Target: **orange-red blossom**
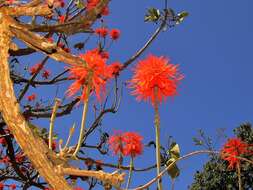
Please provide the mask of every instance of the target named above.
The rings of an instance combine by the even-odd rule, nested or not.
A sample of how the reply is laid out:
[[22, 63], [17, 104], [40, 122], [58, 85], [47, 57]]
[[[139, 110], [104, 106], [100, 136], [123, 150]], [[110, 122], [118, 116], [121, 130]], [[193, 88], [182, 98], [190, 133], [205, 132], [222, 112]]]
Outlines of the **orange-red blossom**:
[[233, 169], [237, 166], [236, 165], [240, 163], [240, 159], [237, 157], [244, 155], [252, 155], [253, 153], [252, 149], [250, 152], [250, 147], [253, 147], [252, 145], [250, 145], [238, 138], [230, 138], [232, 139], [228, 139], [228, 140], [223, 147], [221, 151], [221, 158], [227, 161], [228, 161], [229, 165], [228, 166], [229, 169]]
[[129, 87], [134, 89], [133, 90], [132, 94], [137, 96], [137, 100], [146, 100], [144, 101], [150, 100], [153, 106], [156, 100], [156, 97], [159, 102], [166, 99], [169, 96], [175, 96], [177, 93], [177, 86], [179, 81], [183, 79], [183, 75], [179, 73], [178, 66], [171, 64], [169, 59], [163, 56], [159, 57], [153, 55], [149, 55], [146, 59], [139, 61], [134, 70], [134, 74], [130, 82]]
[[105, 96], [106, 89], [105, 89], [107, 81], [113, 77], [115, 72], [115, 69], [113, 69], [113, 65], [111, 66], [106, 64], [107, 59], [103, 57], [103, 55], [96, 49], [88, 51], [84, 54], [79, 56], [85, 61], [86, 64], [82, 66], [72, 66], [68, 68], [70, 74], [69, 78], [74, 79], [74, 81], [70, 86], [67, 91], [68, 96], [72, 96], [77, 93], [80, 89], [82, 90], [81, 99], [82, 100], [86, 100], [87, 98], [87, 91], [88, 85], [92, 93], [93, 92], [94, 92], [98, 100], [101, 101], [101, 94]]

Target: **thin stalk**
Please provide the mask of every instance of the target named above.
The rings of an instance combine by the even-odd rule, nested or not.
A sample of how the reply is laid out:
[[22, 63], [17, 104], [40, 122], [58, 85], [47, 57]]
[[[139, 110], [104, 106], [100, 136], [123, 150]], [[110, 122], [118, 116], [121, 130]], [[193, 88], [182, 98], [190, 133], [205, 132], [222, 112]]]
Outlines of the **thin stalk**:
[[79, 151], [80, 150], [83, 139], [85, 128], [85, 123], [87, 115], [88, 105], [90, 93], [90, 84], [88, 84], [86, 92], [87, 97], [85, 101], [84, 102], [83, 112], [82, 117], [81, 126], [79, 138], [77, 146], [74, 153], [73, 154], [73, 158], [76, 158], [76, 156]]
[[126, 190], [128, 190], [128, 189], [130, 185], [133, 171], [134, 163], [134, 159], [132, 155], [131, 158], [130, 163], [129, 174], [127, 183]]
[[[155, 112], [155, 119], [154, 124], [155, 122], [156, 139], [156, 156], [157, 172], [157, 177], [160, 173], [161, 165], [160, 146], [160, 119], [158, 106], [159, 102], [158, 99], [158, 87], [156, 87], [154, 88], [155, 98], [154, 106]], [[157, 182], [158, 188], [158, 190], [162, 190], [162, 182], [160, 177]]]
[[236, 167], [237, 166], [238, 183], [239, 189], [240, 190], [242, 190], [242, 187], [241, 176], [240, 163], [237, 163]]
[[59, 98], [58, 100], [56, 97], [54, 106], [52, 112], [52, 114], [50, 120], [49, 136], [48, 138], [49, 144], [49, 149], [52, 150], [52, 146], [53, 136], [54, 123], [56, 116], [57, 110], [61, 102]]
[[175, 188], [175, 179], [172, 179], [171, 182], [171, 190], [174, 190]]
[[75, 124], [72, 124], [74, 125], [70, 128], [69, 133], [69, 135], [67, 139], [66, 143], [63, 149], [63, 151], [67, 149], [70, 142], [71, 138], [73, 135], [75, 128]]

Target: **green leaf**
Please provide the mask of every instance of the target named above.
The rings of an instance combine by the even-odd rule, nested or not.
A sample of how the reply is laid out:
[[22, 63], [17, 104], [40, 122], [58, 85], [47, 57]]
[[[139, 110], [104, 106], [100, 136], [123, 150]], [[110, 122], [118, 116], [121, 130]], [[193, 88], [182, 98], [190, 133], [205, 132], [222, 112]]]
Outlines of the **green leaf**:
[[176, 23], [177, 24], [178, 24], [182, 23], [187, 16], [189, 16], [189, 13], [185, 11], [180, 12], [182, 13], [177, 14], [177, 18], [178, 16]]
[[175, 142], [171, 143], [170, 149], [167, 151], [167, 154], [172, 158], [176, 159], [176, 160], [180, 158], [180, 150], [179, 145]]
[[151, 8], [150, 8], [145, 16], [145, 17], [144, 21], [147, 22], [156, 22], [160, 19], [161, 15], [159, 9]]
[[[180, 171], [176, 164], [173, 164], [167, 171], [169, 176], [173, 179], [179, 176], [180, 175]], [[168, 166], [172, 163], [176, 161], [176, 159], [174, 158], [169, 159], [166, 163], [167, 167]]]
[[80, 9], [84, 8], [84, 2], [81, 0], [76, 0], [75, 3], [77, 8]]
[[203, 142], [197, 138], [195, 137], [193, 137], [193, 142], [194, 140], [195, 145], [199, 146], [203, 145]]

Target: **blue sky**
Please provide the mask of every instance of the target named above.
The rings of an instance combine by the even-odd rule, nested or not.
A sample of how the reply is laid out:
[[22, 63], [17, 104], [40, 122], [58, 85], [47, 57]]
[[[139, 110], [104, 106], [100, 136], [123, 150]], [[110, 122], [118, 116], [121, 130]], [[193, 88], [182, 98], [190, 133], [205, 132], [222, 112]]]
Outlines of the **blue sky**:
[[[185, 78], [182, 82], [179, 88], [179, 96], [169, 100], [161, 106], [161, 126], [163, 143], [165, 143], [168, 136], [171, 135], [180, 145], [182, 154], [198, 149], [192, 142], [192, 137], [197, 136], [197, 130], [201, 128], [209, 135], [215, 138], [218, 128], [226, 128], [226, 133], [231, 136], [233, 128], [237, 127], [240, 123], [248, 121], [252, 123], [252, 116], [253, 112], [251, 104], [253, 95], [252, 84], [253, 79], [252, 72], [253, 67], [252, 48], [253, 40], [252, 36], [253, 30], [251, 8], [253, 4], [252, 0], [237, 1], [220, 1], [216, 0], [210, 1], [195, 0], [195, 1], [178, 0], [176, 1], [169, 1], [169, 6], [178, 12], [185, 10], [189, 12], [190, 16], [182, 24], [177, 27], [162, 33], [144, 55], [143, 58], [150, 52], [157, 55], [165, 55], [170, 57], [173, 63], [180, 64], [181, 71], [185, 74]], [[132, 0], [128, 1], [111, 1], [112, 16], [111, 23], [122, 30], [122, 38], [114, 47], [116, 57], [120, 56], [124, 60], [143, 44], [154, 30], [155, 26], [151, 24], [144, 23], [143, 18], [144, 12], [150, 7], [160, 7], [164, 4], [162, 0], [141, 0], [137, 1]], [[145, 140], [154, 139], [153, 116], [152, 107], [147, 103], [139, 103], [125, 91], [122, 104], [118, 116], [114, 118], [115, 124], [119, 128], [126, 130], [136, 130], [145, 136]], [[198, 156], [180, 163], [181, 174], [176, 181], [175, 189], [187, 189], [187, 186], [192, 182], [194, 170], [200, 168], [207, 156]], [[149, 160], [152, 153], [148, 152], [148, 155], [144, 155], [140, 160]], [[123, 76], [127, 78], [130, 75], [128, 71]], [[168, 184], [166, 181], [165, 189], [169, 189]], [[136, 182], [142, 181], [144, 176]], [[152, 177], [150, 174], [145, 180]]]
[[[180, 144], [182, 155], [200, 148], [193, 145], [192, 137], [197, 136], [197, 130], [202, 129], [209, 135], [215, 138], [217, 129], [226, 127], [226, 133], [231, 136], [233, 128], [246, 121], [252, 122], [253, 109], [251, 104], [253, 95], [252, 85], [253, 77], [252, 73], [253, 67], [252, 47], [253, 41], [253, 29], [252, 14], [253, 0], [247, 0], [240, 1], [216, 0], [209, 1], [197, 0], [193, 1], [183, 0], [169, 1], [169, 6], [177, 12], [185, 10], [191, 14], [181, 25], [162, 33], [148, 49], [141, 58], [151, 53], [170, 57], [173, 63], [180, 65], [180, 69], [185, 76], [178, 89], [179, 95], [169, 100], [160, 107], [161, 119], [162, 143], [166, 144], [169, 135]], [[143, 22], [146, 10], [151, 7], [162, 8], [163, 0], [137, 0], [119, 1], [115, 0], [110, 3], [111, 15], [104, 20], [108, 23], [109, 28], [118, 28], [123, 32], [119, 41], [113, 45], [110, 51], [112, 61], [117, 60], [123, 62], [132, 55], [142, 46], [156, 28], [158, 26]], [[143, 102], [137, 102], [134, 97], [129, 95], [130, 90], [124, 87], [122, 103], [120, 109], [116, 115], [106, 115], [103, 124], [103, 129], [111, 134], [113, 130], [136, 131], [143, 135], [145, 143], [155, 139], [153, 123], [154, 113], [151, 104]], [[197, 156], [180, 163], [181, 174], [176, 181], [175, 189], [185, 189], [192, 183], [194, 171], [201, 168], [207, 156]], [[76, 109], [71, 116], [56, 120], [59, 127], [55, 130], [64, 138], [66, 138], [68, 129], [74, 121], [79, 124], [81, 115], [80, 109]], [[154, 150], [150, 149], [145, 151], [136, 161], [136, 167], [143, 167], [155, 162]], [[133, 187], [142, 184], [154, 177], [156, 171], [148, 173], [134, 173]], [[127, 69], [119, 79], [123, 82], [131, 78], [131, 70]], [[164, 189], [170, 189], [169, 177], [164, 176]], [[106, 161], [117, 161], [111, 154], [106, 157]], [[48, 121], [40, 121], [41, 125], [48, 125]], [[92, 121], [90, 112], [88, 123]], [[41, 95], [49, 93], [46, 89]], [[97, 155], [97, 159], [103, 159], [103, 157]], [[86, 152], [91, 156], [94, 152]], [[57, 67], [50, 68], [57, 71]], [[66, 88], [59, 89], [64, 92]], [[96, 141], [94, 137], [90, 142]], [[80, 35], [76, 40], [81, 40]], [[219, 148], [223, 141], [216, 147]]]

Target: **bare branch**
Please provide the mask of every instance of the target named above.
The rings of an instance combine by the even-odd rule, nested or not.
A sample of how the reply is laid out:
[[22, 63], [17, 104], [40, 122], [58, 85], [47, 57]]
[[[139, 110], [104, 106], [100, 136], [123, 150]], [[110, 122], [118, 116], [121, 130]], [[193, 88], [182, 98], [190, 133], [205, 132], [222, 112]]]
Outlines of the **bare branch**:
[[115, 187], [119, 187], [120, 184], [124, 182], [124, 179], [125, 173], [122, 173], [120, 174], [116, 172], [112, 173], [106, 173], [100, 170], [100, 171], [81, 170], [80, 169], [72, 168], [68, 168], [60, 167], [59, 165], [58, 169], [58, 173], [62, 175], [67, 175], [80, 176], [84, 176], [93, 177], [106, 183], [108, 183], [114, 186]]

